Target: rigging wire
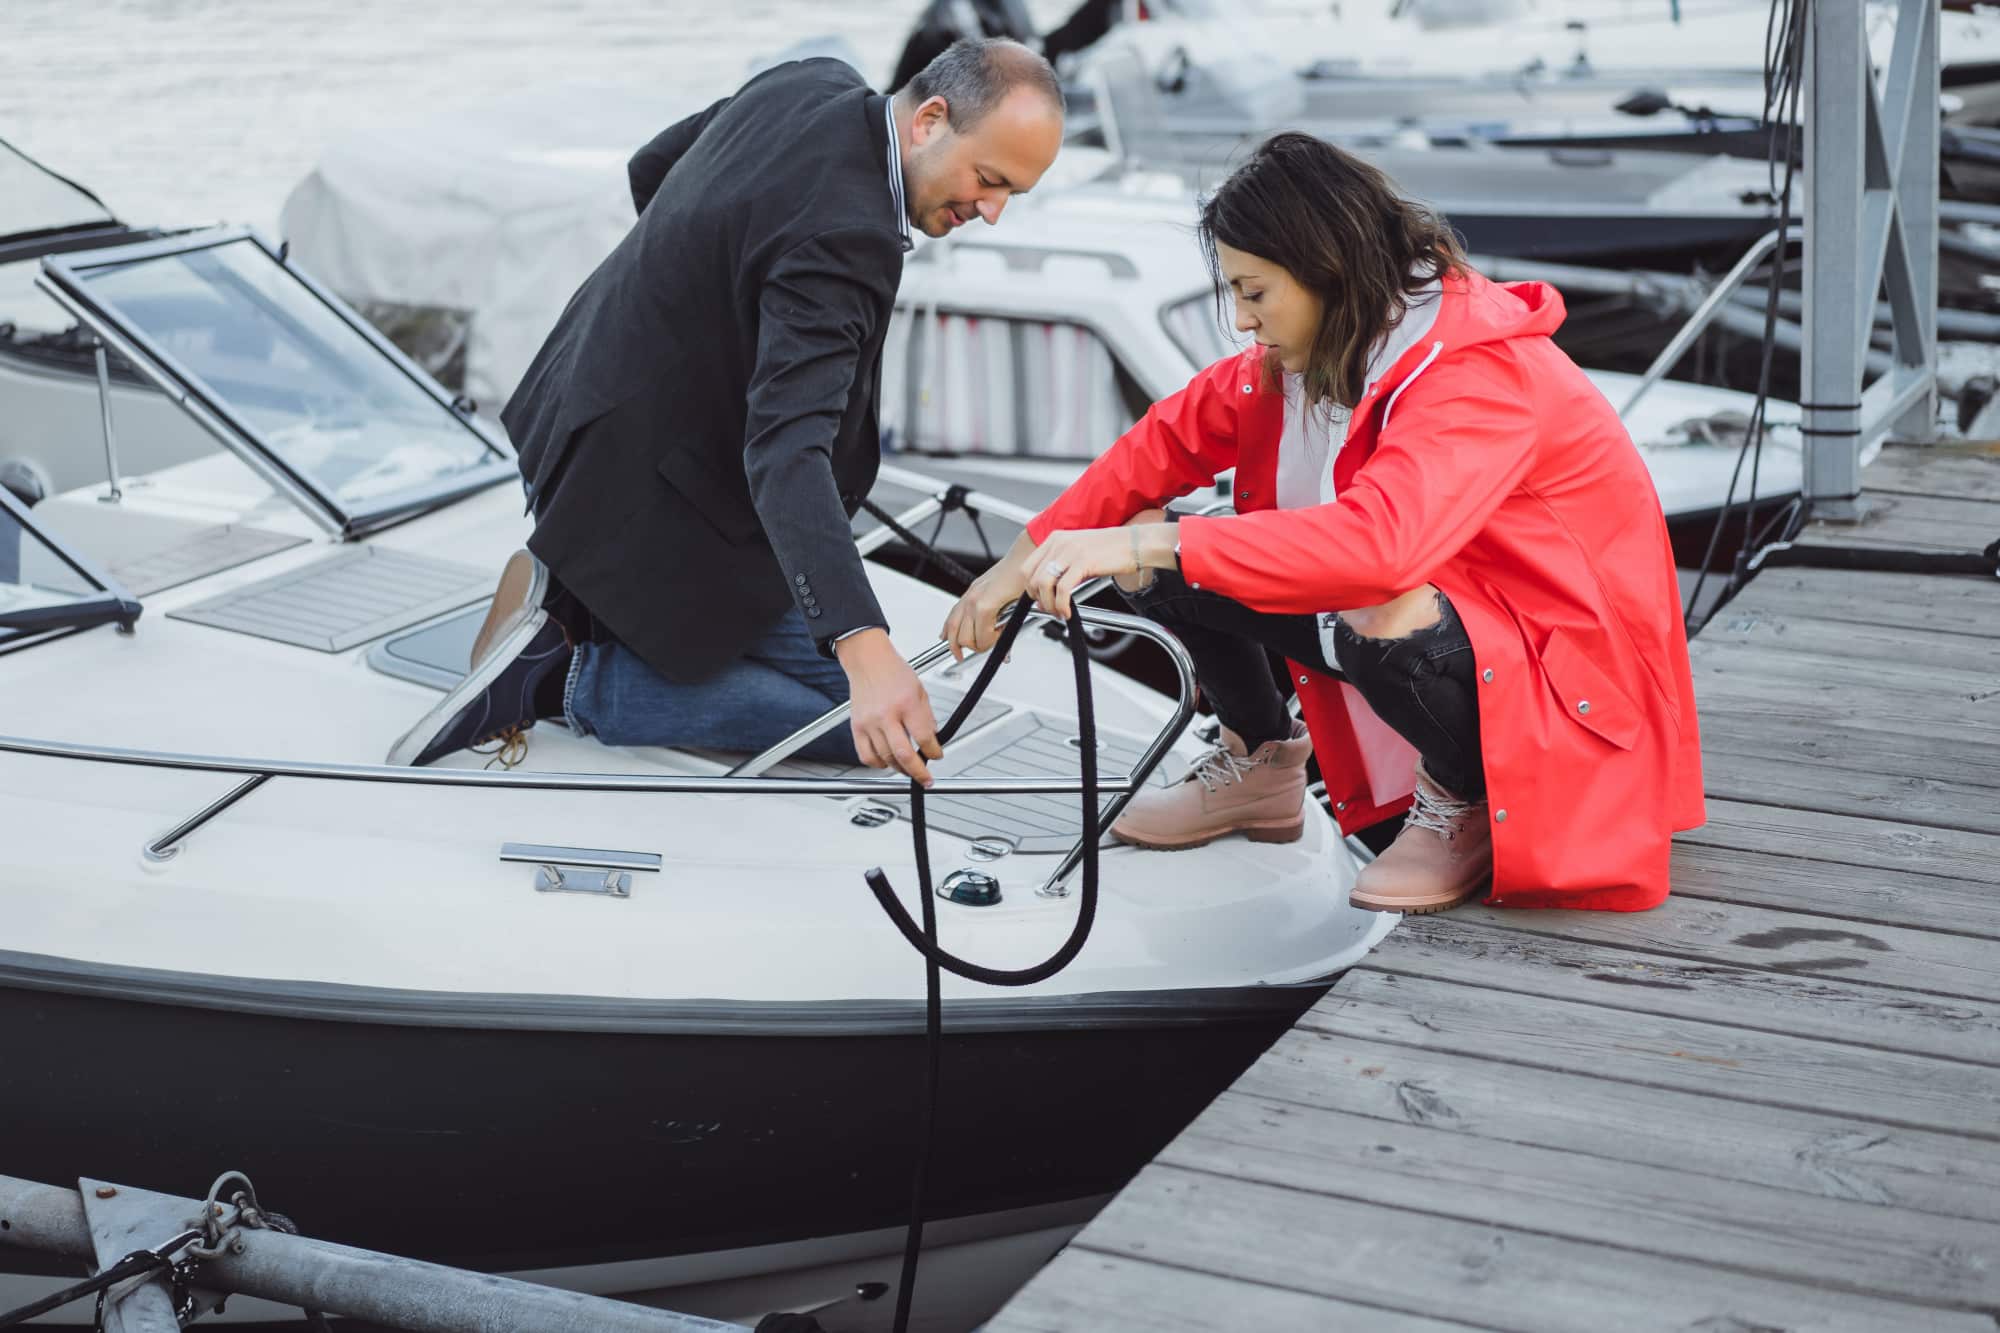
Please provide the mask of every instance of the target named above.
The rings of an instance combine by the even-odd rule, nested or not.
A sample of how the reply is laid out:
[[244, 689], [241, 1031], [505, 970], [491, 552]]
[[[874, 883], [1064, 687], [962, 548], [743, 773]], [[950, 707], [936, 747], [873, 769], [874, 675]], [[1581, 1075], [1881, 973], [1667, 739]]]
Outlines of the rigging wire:
[[1743, 585], [1753, 553], [1774, 530], [1786, 541], [1804, 524], [1805, 506], [1799, 500], [1779, 511], [1782, 528], [1770, 522], [1753, 534], [1748, 528], [1756, 522], [1756, 504], [1780, 301], [1790, 229], [1804, 73], [1805, 34], [1809, 0], [1773, 0], [1767, 23], [1764, 57], [1764, 96], [1761, 114], [1768, 131], [1767, 180], [1778, 205], [1778, 239], [1766, 292], [1765, 319], [1755, 400], [1725, 497], [1684, 608], [1684, 630], [1692, 638], [1708, 617], [1697, 617], [1700, 598], [1733, 511], [1746, 460], [1751, 468], [1744, 511], [1746, 531], [1717, 604], [1718, 609]]

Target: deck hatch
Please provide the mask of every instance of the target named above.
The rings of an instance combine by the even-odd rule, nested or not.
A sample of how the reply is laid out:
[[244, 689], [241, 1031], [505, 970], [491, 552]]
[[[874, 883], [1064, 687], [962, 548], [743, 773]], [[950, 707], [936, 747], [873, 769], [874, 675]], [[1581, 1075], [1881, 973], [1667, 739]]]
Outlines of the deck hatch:
[[[1077, 748], [1069, 741], [1078, 731], [1073, 719], [982, 702], [959, 740], [950, 749], [951, 762], [938, 772], [954, 778], [1031, 777], [1075, 777], [1079, 770]], [[1004, 796], [929, 797], [926, 801], [926, 824], [938, 832], [969, 840], [999, 839], [1020, 853], [1064, 853], [1074, 845], [1082, 830], [1076, 797], [1057, 794], [1012, 794]], [[1147, 746], [1143, 739], [1098, 728], [1098, 763], [1100, 776], [1122, 776], [1137, 766]], [[867, 776], [876, 771], [858, 767], [843, 769], [828, 764], [788, 761], [772, 768], [771, 776]], [[957, 702], [956, 692], [932, 687], [933, 708], [941, 720]], [[871, 797], [906, 821], [909, 815], [908, 797]], [[998, 716], [998, 725], [984, 726], [988, 718]], [[1165, 781], [1157, 771], [1151, 781], [1158, 785]], [[991, 707], [999, 712], [981, 717]]]
[[169, 613], [172, 618], [335, 654], [492, 594], [492, 570], [376, 547], [360, 547], [335, 554], [305, 567], [269, 578]]
[[201, 579], [304, 543], [304, 537], [240, 525], [222, 524], [203, 528], [185, 539], [111, 564], [108, 571], [135, 594], [142, 597]]

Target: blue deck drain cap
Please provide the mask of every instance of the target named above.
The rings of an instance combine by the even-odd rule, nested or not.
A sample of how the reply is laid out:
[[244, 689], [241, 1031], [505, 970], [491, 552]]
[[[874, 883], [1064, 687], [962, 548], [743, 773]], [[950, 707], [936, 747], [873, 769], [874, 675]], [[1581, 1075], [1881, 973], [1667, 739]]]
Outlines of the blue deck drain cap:
[[946, 876], [935, 892], [938, 896], [958, 904], [972, 906], [987, 906], [997, 904], [1001, 899], [1001, 886], [997, 878], [984, 872], [968, 869], [959, 869]]

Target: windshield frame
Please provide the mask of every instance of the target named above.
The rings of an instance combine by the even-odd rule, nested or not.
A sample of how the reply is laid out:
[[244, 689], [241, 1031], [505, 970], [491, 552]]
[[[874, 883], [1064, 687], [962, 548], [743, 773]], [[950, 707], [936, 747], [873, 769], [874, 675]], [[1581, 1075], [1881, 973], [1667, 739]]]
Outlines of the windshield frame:
[[[252, 227], [223, 226], [148, 242], [44, 256], [36, 285], [129, 360], [225, 445], [328, 532], [348, 541], [519, 477], [515, 452], [502, 433], [472, 413], [469, 400], [453, 396], [336, 295], [289, 262], [287, 246], [274, 247]], [[107, 303], [97, 300], [87, 281], [90, 272], [247, 243], [355, 333], [487, 449], [485, 460], [462, 474], [403, 489], [360, 505], [341, 503], [306, 471], [289, 464], [277, 448], [220, 394]]]
[[142, 604], [106, 573], [36, 524], [28, 507], [4, 487], [0, 487], [0, 517], [11, 518], [23, 531], [25, 537], [38, 541], [81, 578], [96, 588], [96, 595], [46, 606], [31, 607], [0, 614], [0, 631], [13, 631], [9, 637], [0, 638], [0, 655], [42, 640], [50, 631], [78, 631], [113, 622], [129, 633], [143, 611]]

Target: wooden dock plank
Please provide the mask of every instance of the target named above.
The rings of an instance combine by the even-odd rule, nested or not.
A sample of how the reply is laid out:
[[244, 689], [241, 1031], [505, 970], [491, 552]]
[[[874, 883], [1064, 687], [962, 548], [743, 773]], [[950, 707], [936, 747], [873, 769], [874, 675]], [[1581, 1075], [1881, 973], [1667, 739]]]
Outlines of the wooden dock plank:
[[[1762, 698], [1768, 690], [1791, 694], [1807, 690], [1812, 696], [1851, 702], [1846, 692], [1855, 688], [1889, 693], [1892, 705], [1933, 716], [1964, 717], [1992, 725], [2000, 707], [2000, 664], [1953, 667], [1913, 652], [1898, 659], [1867, 657], [1809, 648], [1800, 643], [1776, 644], [1718, 640], [1706, 642], [1697, 638], [1690, 651], [1697, 689], [1716, 688], [1735, 698]], [[1949, 640], [1953, 635], [1925, 635], [1929, 641]]]
[[[1993, 910], [1996, 888], [1987, 881], [1924, 874], [1901, 868], [1879, 869], [1707, 846], [1683, 839], [1674, 848], [1672, 879], [1675, 896], [1746, 903], [1819, 915], [1828, 918], [1960, 933], [2000, 941], [2000, 921]], [[1827, 892], [1837, 882], [1838, 898]]]
[[[1938, 737], [1847, 727], [1843, 721], [1804, 705], [1718, 698], [1713, 693], [1700, 707], [1704, 754], [1743, 754], [1805, 760], [1822, 767], [1853, 773], [1926, 778], [1945, 773], [1957, 784], [1981, 787], [2000, 786], [2000, 748], [1984, 737], [1959, 735]], [[1920, 804], [1904, 814], [1924, 814]], [[1831, 781], [1849, 781], [1842, 775]]]
[[[1695, 671], [1698, 706], [1705, 712], [1712, 697], [1726, 709], [1744, 709], [1745, 705], [1807, 713], [1863, 744], [1873, 733], [1986, 743], [2000, 742], [2000, 679], [1957, 672], [1928, 689], [1911, 691], [1890, 678], [1874, 689], [1862, 679], [1845, 680], [1804, 674], [1788, 679], [1746, 668], [1734, 669], [1725, 694], [1715, 688], [1716, 658], [1697, 661]], [[1941, 701], [1940, 695], [1963, 681], [1974, 681], [1976, 691], [1955, 691]], [[1754, 718], [1738, 729], [1750, 736], [1757, 734]]]
[[2000, 1142], [2000, 1081], [1988, 1067], [1585, 1004], [1357, 969], [1300, 1021], [1301, 1029], [1575, 1073], [1795, 1109], [1816, 1109], [1882, 1124], [1938, 1130]]
[[1607, 1329], [1770, 1329], [1863, 1330], [1903, 1329], [1993, 1331], [1990, 1318], [1736, 1272], [1627, 1250], [1156, 1164], [1144, 1169], [1081, 1244], [1087, 1250], [1226, 1272], [1243, 1278], [1404, 1311], [1531, 1333], [1603, 1333]]
[[1732, 1025], [2000, 1067], [2000, 1002], [1944, 998], [1879, 988], [1812, 972], [1790, 973], [1717, 963], [1697, 953], [1665, 953], [1641, 943], [1625, 950], [1568, 938], [1558, 925], [1518, 931], [1464, 922], [1408, 921], [1382, 944], [1369, 965], [1382, 971]]
[[1989, 442], [1917, 445], [1887, 444], [1865, 471], [1866, 490], [1871, 494], [1921, 495], [2000, 502], [2000, 444]]
[[1671, 1169], [1702, 1178], [1740, 1180], [1795, 1192], [1807, 1201], [1848, 1200], [1949, 1217], [2000, 1223], [2000, 1145], [1929, 1131], [1882, 1126], [1819, 1110], [1799, 1111], [1382, 1043], [1294, 1029], [1240, 1079], [1233, 1091], [1252, 1096], [1453, 1131], [1484, 1139], [1534, 1145]]
[[1760, 609], [1755, 597], [1761, 578], [1709, 623], [1690, 644], [1691, 656], [1725, 652], [1736, 647], [1763, 648], [1779, 655], [1794, 652], [1861, 663], [1888, 662], [1900, 665], [1986, 673], [2000, 672], [2000, 637], [1988, 638], [1938, 629], [1854, 623]]
[[1867, 509], [1863, 517], [1855, 523], [1813, 525], [1802, 539], [1808, 544], [1817, 543], [1869, 547], [1977, 552], [2000, 536], [1993, 523], [1994, 505], [1982, 499], [1911, 493], [1886, 493], [1871, 489], [1865, 500]]
[[1691, 843], [1750, 852], [1765, 852], [1834, 864], [1891, 870], [1908, 870], [1991, 883], [2000, 864], [2000, 837], [1989, 834], [1710, 798], [1707, 803], [1708, 823], [1681, 836]]
[[[1988, 939], [1822, 919], [1761, 907], [1674, 897], [1652, 913], [1526, 912], [1477, 906], [1464, 912], [1449, 923], [1482, 940], [1497, 930], [1647, 952], [1701, 965], [1724, 965], [1856, 984], [1869, 992], [1882, 987], [1902, 994], [1879, 996], [1885, 1002], [1926, 997], [2000, 1002], [2000, 952]], [[1439, 923], [1411, 921], [1412, 938], [1436, 936]], [[1393, 957], [1401, 931], [1383, 944], [1382, 958]], [[1617, 956], [1605, 951], [1602, 962], [1614, 963]], [[1838, 888], [1830, 886], [1828, 898], [1837, 898]], [[1769, 991], [1773, 1001], [1783, 992]]]
[[982, 1326], [986, 1333], [1053, 1333], [1112, 1328], [1131, 1328], [1168, 1333], [1214, 1333], [1218, 1330], [1254, 1329], [1261, 1333], [1325, 1333], [1331, 1329], [1366, 1329], [1373, 1333], [1456, 1333], [1481, 1326], [1409, 1314], [1181, 1267], [1174, 1267], [1072, 1247], [1057, 1257], [1008, 1306], [1003, 1316]]
[[1723, 613], [1726, 618], [1758, 611], [1768, 614], [1853, 622], [1871, 626], [1898, 627], [1992, 639], [2000, 633], [2000, 583], [1964, 576], [1924, 578], [1910, 575], [1864, 571], [1778, 568], [1762, 572]]
[[1959, 1309], [2000, 1308], [2000, 1225], [1902, 1213], [1873, 1204], [1839, 1200], [1804, 1200], [1795, 1192], [1561, 1150], [1506, 1142], [1268, 1100], [1231, 1091], [1160, 1156], [1161, 1164], [1476, 1222], [1505, 1218], [1508, 1227], [1592, 1243], [1615, 1237], [1617, 1246], [1740, 1272], [1811, 1282], [1854, 1292]]
[[1710, 796], [1745, 803], [1759, 803], [1852, 816], [2000, 835], [2000, 787], [1915, 774], [1899, 774], [1861, 768], [1845, 768], [1816, 759], [1710, 750], [1703, 759], [1704, 782]]

